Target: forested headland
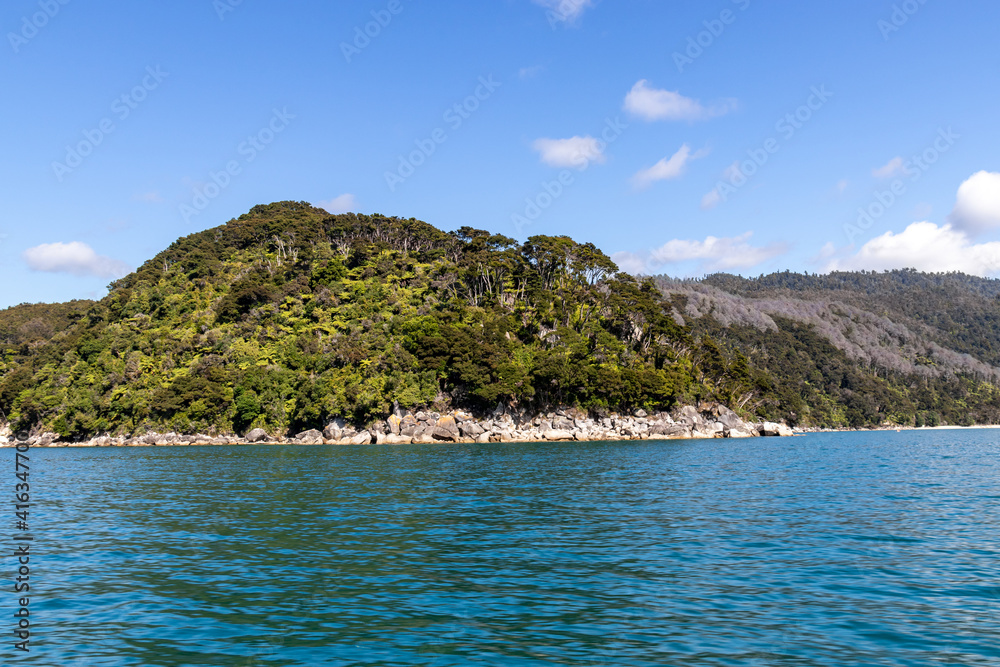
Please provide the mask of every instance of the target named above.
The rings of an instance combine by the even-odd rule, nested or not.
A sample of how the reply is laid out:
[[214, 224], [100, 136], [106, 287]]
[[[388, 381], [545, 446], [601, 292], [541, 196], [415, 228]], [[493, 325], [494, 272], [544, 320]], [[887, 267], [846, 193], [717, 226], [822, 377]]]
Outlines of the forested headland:
[[653, 413], [702, 402], [720, 402], [748, 419], [786, 422], [793, 426], [842, 427], [1000, 423], [1000, 282], [955, 274], [927, 275], [910, 271], [808, 275], [783, 273], [751, 279], [719, 274], [695, 281], [629, 276], [598, 248], [566, 237], [534, 236], [523, 242], [467, 226], [448, 234], [418, 220], [350, 214], [334, 216], [300, 201], [259, 206], [222, 226], [182, 238], [131, 274], [113, 283], [104, 300], [16, 306], [0, 313], [0, 418], [19, 430], [52, 431], [67, 439], [151, 431], [243, 433], [258, 427], [279, 435], [322, 427], [336, 417], [359, 425], [385, 419], [393, 410], [461, 410], [482, 414], [503, 410], [538, 413], [569, 406], [599, 417], [642, 409]]

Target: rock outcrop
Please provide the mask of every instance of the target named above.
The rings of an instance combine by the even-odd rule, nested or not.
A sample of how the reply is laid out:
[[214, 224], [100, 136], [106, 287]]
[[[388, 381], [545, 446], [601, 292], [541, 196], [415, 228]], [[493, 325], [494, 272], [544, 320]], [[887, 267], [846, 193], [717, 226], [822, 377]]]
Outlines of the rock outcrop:
[[[680, 407], [669, 413], [663, 412], [651, 414], [639, 409], [629, 415], [611, 414], [591, 415], [572, 407], [541, 414], [499, 410], [478, 418], [461, 410], [445, 414], [421, 411], [414, 413], [397, 410], [385, 421], [372, 424], [365, 429], [357, 428], [340, 419], [333, 420], [322, 430], [306, 430], [288, 440], [271, 436], [263, 429], [253, 429], [242, 438], [230, 435], [193, 435], [148, 433], [131, 437], [102, 435], [82, 443], [60, 443], [58, 434], [48, 433], [33, 435], [27, 442], [32, 446], [143, 447], [156, 446], [209, 446], [266, 443], [283, 443], [301, 445], [400, 445], [404, 444], [546, 442], [743, 438], [762, 436], [790, 436], [795, 434], [787, 425], [769, 422], [750, 424], [724, 405], [712, 403]], [[0, 446], [13, 446], [16, 441], [8, 429], [0, 428]]]

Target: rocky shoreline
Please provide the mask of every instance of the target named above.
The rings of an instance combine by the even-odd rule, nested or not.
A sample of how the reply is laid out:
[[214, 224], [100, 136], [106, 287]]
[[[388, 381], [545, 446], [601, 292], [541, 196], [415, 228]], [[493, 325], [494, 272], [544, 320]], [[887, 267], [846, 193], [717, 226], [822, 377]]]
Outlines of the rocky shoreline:
[[[745, 422], [733, 411], [719, 404], [711, 403], [679, 408], [670, 413], [662, 412], [651, 415], [640, 409], [629, 415], [611, 414], [605, 417], [595, 417], [577, 409], [569, 408], [531, 416], [498, 411], [492, 415], [476, 417], [462, 410], [445, 413], [397, 411], [386, 420], [364, 428], [351, 426], [342, 420], [333, 420], [323, 431], [309, 430], [290, 437], [277, 436], [255, 428], [244, 436], [164, 433], [150, 433], [128, 436], [102, 435], [83, 442], [65, 442], [55, 433], [32, 434], [26, 440], [30, 446], [71, 447], [214, 446], [265, 444], [301, 445], [393, 445], [443, 443], [502, 443], [695, 439], [791, 436], [795, 434], [786, 424]], [[0, 446], [14, 446], [18, 440], [5, 425], [0, 430]]]

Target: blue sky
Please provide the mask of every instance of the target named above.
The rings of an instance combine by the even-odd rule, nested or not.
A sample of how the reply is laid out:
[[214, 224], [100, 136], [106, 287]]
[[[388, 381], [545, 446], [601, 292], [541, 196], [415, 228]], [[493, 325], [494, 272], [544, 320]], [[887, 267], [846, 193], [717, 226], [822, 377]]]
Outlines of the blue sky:
[[691, 277], [722, 269], [750, 276], [777, 270], [885, 269], [900, 266], [996, 275], [1000, 269], [1000, 125], [997, 121], [1000, 5], [992, 0], [845, 0], [835, 3], [750, 0], [691, 2], [640, 0], [321, 1], [188, 0], [172, 3], [63, 0], [8, 0], [0, 10], [5, 101], [3, 123], [0, 305], [102, 296], [109, 281], [150, 258], [179, 237], [221, 224], [260, 203], [301, 199], [327, 208], [419, 218], [447, 231], [467, 224], [523, 239], [540, 233], [594, 242], [630, 270]]

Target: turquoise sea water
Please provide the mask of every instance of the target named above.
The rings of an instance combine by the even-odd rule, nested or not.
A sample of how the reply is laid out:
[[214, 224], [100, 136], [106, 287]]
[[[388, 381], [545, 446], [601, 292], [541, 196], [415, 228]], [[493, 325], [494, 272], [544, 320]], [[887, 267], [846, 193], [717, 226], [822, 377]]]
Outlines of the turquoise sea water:
[[[32, 449], [32, 651], [27, 657], [13, 653], [14, 592], [4, 583], [2, 664], [114, 666], [523, 665], [1000, 665], [1000, 431], [823, 434], [791, 439], [508, 445], [95, 449]], [[0, 485], [13, 484], [13, 450], [0, 450]], [[7, 557], [5, 580], [13, 579], [13, 559]]]

